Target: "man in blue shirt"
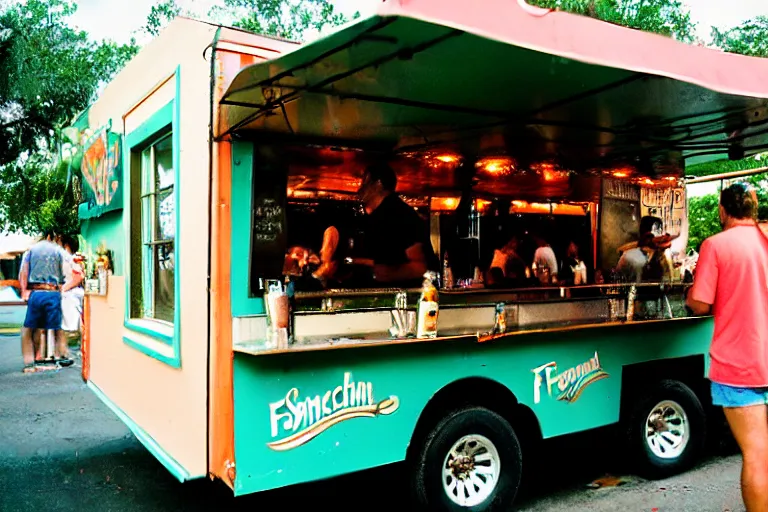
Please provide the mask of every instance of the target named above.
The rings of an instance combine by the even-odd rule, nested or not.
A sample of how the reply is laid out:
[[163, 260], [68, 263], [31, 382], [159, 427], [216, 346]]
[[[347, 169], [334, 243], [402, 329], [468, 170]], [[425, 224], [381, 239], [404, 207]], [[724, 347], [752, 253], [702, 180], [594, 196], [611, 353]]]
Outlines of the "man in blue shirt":
[[61, 328], [62, 318], [61, 298], [63, 293], [78, 285], [83, 276], [76, 274], [68, 282], [65, 278], [65, 264], [70, 257], [62, 247], [52, 241], [56, 238], [52, 232], [47, 232], [44, 239], [32, 246], [23, 257], [19, 278], [23, 301], [27, 301], [27, 312], [22, 331], [22, 351], [25, 373], [35, 371], [35, 354], [33, 336], [35, 329], [54, 330], [56, 334], [55, 360], [62, 366], [70, 366], [73, 362], [68, 356], [68, 348], [66, 338]]

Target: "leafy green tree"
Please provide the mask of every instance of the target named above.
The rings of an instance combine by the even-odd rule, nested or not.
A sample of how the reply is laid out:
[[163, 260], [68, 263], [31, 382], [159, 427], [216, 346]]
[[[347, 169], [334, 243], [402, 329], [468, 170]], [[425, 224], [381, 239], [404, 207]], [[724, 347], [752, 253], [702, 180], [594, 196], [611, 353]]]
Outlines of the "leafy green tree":
[[166, 0], [153, 6], [150, 11], [144, 29], [145, 32], [152, 36], [157, 36], [160, 32], [169, 22], [182, 13], [181, 7], [177, 4], [176, 0]]
[[[721, 231], [718, 206], [719, 202], [719, 195], [715, 193], [689, 198], [689, 247], [698, 250], [705, 239]], [[738, 180], [748, 182], [755, 188], [758, 201], [758, 217], [761, 221], [768, 220], [768, 173], [761, 173]]]
[[38, 231], [51, 226], [62, 231], [76, 224], [76, 206], [72, 191], [67, 194], [67, 179], [55, 167], [58, 137], [62, 128], [68, 125], [73, 116], [87, 107], [94, 99], [99, 86], [110, 79], [138, 50], [135, 44], [119, 45], [111, 41], [95, 42], [84, 32], [72, 28], [66, 21], [75, 11], [76, 5], [68, 0], [29, 0], [24, 3], [11, 3], [0, 11], [0, 185], [0, 227]]
[[760, 57], [768, 57], [768, 16], [759, 16], [729, 30], [721, 31], [713, 26], [712, 31], [712, 37], [714, 45], [728, 52]]
[[615, 24], [649, 32], [665, 35], [686, 42], [691, 43], [695, 41], [695, 25], [692, 21], [688, 10], [680, 0], [527, 0], [531, 5], [565, 11], [591, 17]]
[[[348, 21], [344, 15], [336, 11], [334, 5], [328, 0], [224, 0], [224, 8], [237, 17], [234, 26], [257, 33], [294, 40], [303, 40], [308, 30], [321, 30], [327, 26], [338, 26]], [[359, 16], [358, 12], [355, 17]]]
[[689, 198], [688, 208], [689, 230], [688, 247], [698, 251], [703, 240], [717, 233], [721, 230], [718, 211], [719, 198], [717, 194], [709, 194], [702, 196]]

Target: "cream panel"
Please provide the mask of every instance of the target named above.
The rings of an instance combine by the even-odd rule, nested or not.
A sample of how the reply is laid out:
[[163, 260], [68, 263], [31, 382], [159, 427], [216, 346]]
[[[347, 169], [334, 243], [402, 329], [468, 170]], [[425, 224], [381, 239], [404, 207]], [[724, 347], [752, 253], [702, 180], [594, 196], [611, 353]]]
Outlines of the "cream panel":
[[[206, 470], [204, 457], [206, 429], [204, 400], [201, 404], [201, 385], [204, 390], [205, 379], [195, 372], [194, 352], [183, 348], [182, 369], [173, 369], [163, 363], [144, 354], [125, 344], [122, 339], [125, 283], [124, 278], [113, 276], [109, 280], [109, 299], [91, 296], [91, 381], [98, 387], [137, 424], [149, 434], [162, 448], [191, 473], [204, 474]], [[182, 347], [195, 340], [182, 340]], [[190, 361], [183, 360], [188, 353]], [[131, 332], [132, 339], [138, 337]]]
[[[148, 119], [175, 98], [176, 88], [176, 78], [175, 74], [169, 77], [155, 90], [148, 96], [144, 96], [137, 98], [137, 103], [130, 108], [129, 112], [126, 112], [124, 121], [125, 133], [130, 133], [135, 130]], [[115, 124], [115, 120], [113, 120], [113, 127]]]
[[[91, 327], [91, 380], [137, 424], [147, 432], [167, 453], [192, 474], [205, 474], [207, 470], [207, 375], [208, 341], [207, 278], [208, 246], [208, 162], [209, 64], [202, 56], [204, 49], [213, 39], [216, 27], [179, 18], [142, 51], [105, 90], [101, 98], [90, 110], [90, 126], [100, 126], [112, 119], [114, 128], [122, 127], [122, 119], [144, 96], [180, 67], [180, 178], [179, 182], [180, 208], [178, 277], [181, 281], [181, 325], [176, 327], [180, 331], [181, 369], [173, 368], [123, 343], [124, 328], [125, 280], [121, 277], [110, 277], [107, 300], [93, 297]], [[148, 97], [126, 120], [132, 126], [137, 126], [170, 100], [175, 92], [175, 83], [171, 82], [157, 89], [156, 96]], [[131, 331], [130, 337], [138, 341], [145, 339], [150, 347], [153, 342]]]

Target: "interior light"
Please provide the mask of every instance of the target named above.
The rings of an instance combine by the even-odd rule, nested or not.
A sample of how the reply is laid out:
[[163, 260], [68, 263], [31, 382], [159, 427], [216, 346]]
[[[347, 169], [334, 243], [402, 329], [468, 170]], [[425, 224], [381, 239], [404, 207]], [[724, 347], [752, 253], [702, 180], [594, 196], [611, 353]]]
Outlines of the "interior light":
[[500, 157], [494, 158], [486, 158], [482, 159], [476, 163], [476, 167], [477, 167], [486, 173], [492, 176], [502, 176], [510, 173], [514, 168], [514, 164], [512, 158]]
[[481, 213], [483, 213], [487, 211], [490, 207], [492, 203], [488, 200], [480, 199], [476, 199], [475, 204], [476, 202], [476, 209]]
[[451, 154], [441, 154], [434, 157], [438, 160], [444, 163], [454, 163], [458, 162], [459, 158], [458, 156]]
[[451, 211], [455, 210], [458, 206], [460, 200], [456, 197], [433, 197], [431, 200], [430, 210], [435, 211]]

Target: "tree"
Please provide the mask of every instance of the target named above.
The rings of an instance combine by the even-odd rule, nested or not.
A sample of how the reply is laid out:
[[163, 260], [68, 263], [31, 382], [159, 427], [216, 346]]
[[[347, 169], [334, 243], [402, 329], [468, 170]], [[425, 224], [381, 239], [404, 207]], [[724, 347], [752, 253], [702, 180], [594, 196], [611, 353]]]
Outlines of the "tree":
[[[721, 227], [719, 219], [719, 195], [715, 193], [689, 198], [689, 240], [688, 244], [690, 248], [698, 250], [705, 239], [721, 231]], [[739, 181], [745, 181], [755, 188], [758, 201], [758, 218], [763, 221], [768, 219], [768, 172], [747, 177]]]
[[768, 16], [759, 16], [751, 20], [745, 22], [741, 25], [725, 31], [721, 31], [715, 27], [712, 28], [712, 37], [714, 45], [728, 52], [760, 57], [768, 57]]
[[565, 11], [591, 17], [615, 24], [668, 36], [684, 42], [691, 43], [695, 41], [695, 25], [692, 21], [688, 10], [680, 0], [527, 0], [531, 5]]
[[76, 223], [76, 205], [72, 193], [67, 193], [67, 178], [55, 168], [58, 134], [70, 121], [74, 115], [85, 109], [94, 99], [99, 85], [109, 80], [137, 51], [135, 44], [119, 45], [112, 42], [93, 42], [85, 32], [72, 29], [66, 19], [75, 12], [76, 5], [68, 0], [29, 0], [25, 3], [13, 3], [0, 12], [0, 184], [0, 227], [38, 231], [50, 227], [66, 230]]
[[162, 29], [172, 20], [182, 12], [181, 7], [177, 4], [175, 0], [166, 0], [153, 6], [152, 7], [148, 16], [144, 30], [147, 33], [152, 36], [157, 36]]
[[[299, 41], [304, 39], [306, 33], [310, 30], [320, 31], [327, 26], [337, 26], [349, 21], [342, 13], [336, 12], [333, 4], [328, 0], [224, 0], [225, 8], [236, 17], [235, 26], [260, 34], [274, 36]], [[360, 16], [357, 12], [355, 17]]]

